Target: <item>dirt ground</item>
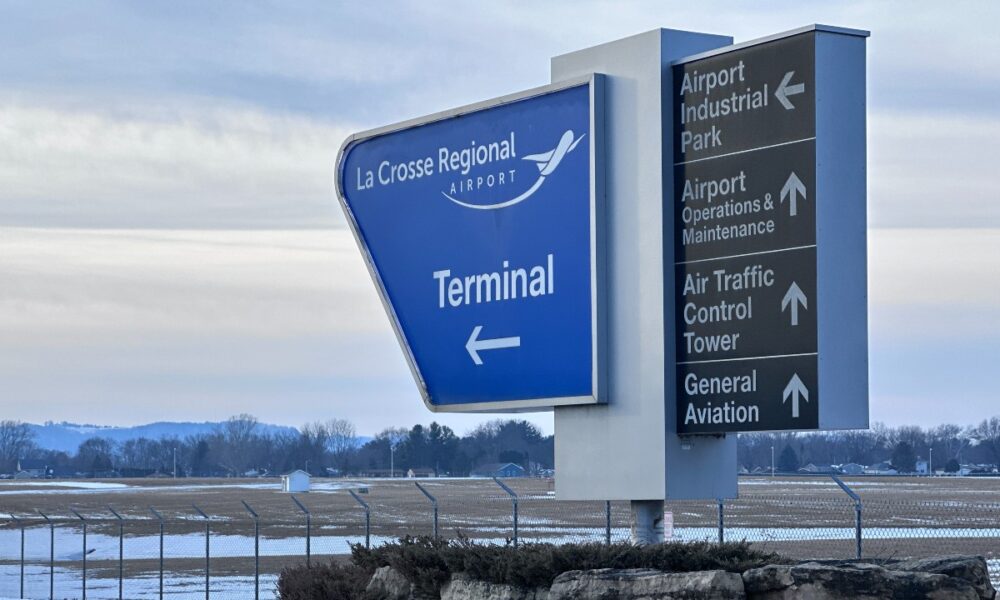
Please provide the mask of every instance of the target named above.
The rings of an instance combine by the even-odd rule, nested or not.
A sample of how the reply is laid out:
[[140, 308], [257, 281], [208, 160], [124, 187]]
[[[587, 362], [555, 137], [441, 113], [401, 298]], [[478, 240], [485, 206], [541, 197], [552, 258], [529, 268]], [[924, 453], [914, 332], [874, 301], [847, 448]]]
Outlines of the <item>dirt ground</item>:
[[[129, 480], [72, 482], [0, 482], [0, 514], [9, 513], [42, 525], [37, 510], [59, 520], [65, 526], [80, 524], [70, 507], [88, 518], [90, 531], [115, 536], [119, 527], [109, 511], [109, 505], [126, 518], [126, 535], [155, 535], [159, 529], [150, 506], [165, 517], [168, 533], [203, 533], [205, 524], [193, 505], [211, 516], [211, 535], [253, 536], [254, 520], [241, 502], [245, 502], [259, 515], [260, 536], [271, 539], [304, 536], [305, 516], [275, 479], [199, 479]], [[954, 540], [954, 547], [980, 547], [1000, 540], [1000, 478], [886, 478], [864, 477], [845, 480], [863, 498], [863, 520], [873, 551], [881, 538], [892, 541], [885, 544], [916, 555], [913, 547], [934, 549], [927, 539], [930, 528]], [[853, 553], [854, 502], [827, 477], [741, 478], [739, 499], [725, 502], [724, 513], [728, 539], [745, 538], [778, 549], [841, 555]], [[345, 536], [363, 542], [365, 511], [347, 490], [352, 488], [370, 508], [371, 535], [380, 539], [433, 532], [433, 504], [417, 489], [414, 480], [371, 480], [313, 479], [313, 492], [295, 495], [311, 513], [312, 536]], [[440, 535], [502, 540], [512, 535], [512, 500], [490, 479], [425, 479], [418, 482], [437, 499]], [[518, 479], [505, 482], [518, 494], [519, 536], [529, 540], [603, 539], [606, 523], [604, 502], [557, 502], [552, 479]], [[675, 529], [688, 535], [712, 535], [718, 523], [718, 505], [713, 502], [668, 502]], [[617, 500], [612, 505], [613, 539], [627, 537], [629, 503]], [[96, 483], [123, 486], [115, 488], [79, 489], [70, 486]]]

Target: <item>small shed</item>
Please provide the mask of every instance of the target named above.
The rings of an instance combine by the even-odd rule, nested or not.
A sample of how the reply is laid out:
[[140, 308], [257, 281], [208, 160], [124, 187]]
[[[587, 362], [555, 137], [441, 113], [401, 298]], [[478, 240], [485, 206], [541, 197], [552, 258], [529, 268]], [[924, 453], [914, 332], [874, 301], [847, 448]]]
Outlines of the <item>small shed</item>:
[[310, 486], [310, 474], [302, 470], [296, 470], [282, 476], [282, 490], [285, 492], [309, 492]]

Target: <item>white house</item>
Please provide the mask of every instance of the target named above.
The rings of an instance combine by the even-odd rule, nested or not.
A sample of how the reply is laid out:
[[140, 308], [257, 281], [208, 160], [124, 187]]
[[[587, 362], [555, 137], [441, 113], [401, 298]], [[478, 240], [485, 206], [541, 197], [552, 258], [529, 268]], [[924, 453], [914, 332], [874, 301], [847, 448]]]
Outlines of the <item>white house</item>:
[[285, 492], [309, 492], [310, 486], [310, 474], [302, 470], [296, 470], [282, 476], [282, 490]]

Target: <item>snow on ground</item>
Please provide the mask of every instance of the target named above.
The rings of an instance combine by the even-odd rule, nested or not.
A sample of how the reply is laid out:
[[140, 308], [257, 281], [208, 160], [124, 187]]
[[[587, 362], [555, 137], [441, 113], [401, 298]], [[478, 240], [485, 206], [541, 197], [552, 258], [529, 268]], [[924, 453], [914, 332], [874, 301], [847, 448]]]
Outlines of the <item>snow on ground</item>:
[[[13, 495], [111, 493], [125, 492], [134, 493], [192, 491], [201, 491], [223, 489], [255, 489], [281, 491], [281, 482], [276, 480], [260, 483], [215, 483], [147, 486], [122, 484], [120, 483], [74, 481], [0, 481], [0, 495]], [[339, 481], [321, 481], [312, 483], [311, 490], [321, 493], [370, 486], [361, 482]], [[14, 487], [27, 489], [3, 489]]]
[[[205, 597], [203, 576], [167, 572], [164, 576], [164, 596], [174, 599], [199, 599]], [[244, 576], [216, 576], [210, 578], [210, 595], [215, 598], [242, 598], [253, 597], [254, 578], [252, 574]], [[136, 600], [154, 600], [159, 598], [159, 578], [157, 573], [137, 577], [131, 577], [124, 581], [123, 590], [125, 597]], [[48, 566], [34, 565], [25, 565], [25, 598], [47, 598], [49, 594], [50, 576]], [[82, 591], [82, 577], [78, 570], [56, 568], [51, 576], [56, 598], [79, 597]], [[0, 565], [0, 598], [18, 598], [20, 593], [19, 565]], [[87, 596], [93, 598], [117, 598], [118, 582], [116, 578], [87, 578]], [[260, 598], [267, 600], [276, 598], [275, 591], [277, 576], [263, 573], [260, 577]]]
[[[779, 542], [813, 540], [854, 540], [854, 527], [833, 527], [811, 528], [777, 527], [753, 528], [731, 527], [726, 530], [727, 539], [744, 539], [751, 542]], [[868, 539], [987, 539], [1000, 537], [1000, 529], [958, 529], [923, 527], [880, 528]], [[586, 527], [536, 526], [521, 524], [520, 538], [560, 544], [582, 540], [599, 541], [604, 539], [605, 530]], [[205, 548], [204, 533], [168, 534], [164, 535], [164, 554], [167, 559], [204, 557]], [[251, 535], [212, 534], [210, 540], [212, 557], [244, 557], [253, 555], [254, 540]], [[83, 552], [81, 531], [73, 527], [56, 527], [55, 558], [57, 562], [80, 560]], [[261, 556], [305, 556], [305, 536], [291, 536], [283, 538], [260, 538], [260, 552]], [[314, 555], [350, 554], [350, 544], [362, 542], [363, 536], [325, 535], [312, 535], [311, 550]], [[132, 558], [156, 558], [159, 552], [159, 535], [126, 535], [124, 542], [124, 556]], [[118, 537], [90, 532], [87, 539], [88, 560], [118, 560]], [[47, 528], [28, 528], [25, 537], [25, 555], [28, 560], [47, 561], [49, 556], [49, 532]], [[715, 527], [674, 527], [673, 539], [682, 541], [715, 540], [719, 532]], [[0, 560], [18, 560], [20, 555], [20, 534], [18, 530], [0, 531]], [[510, 528], [503, 526], [466, 527], [466, 534], [496, 536], [482, 541], [486, 543], [500, 543], [510, 532]], [[629, 534], [628, 528], [612, 528], [613, 539], [626, 539]], [[379, 545], [394, 540], [394, 536], [372, 535], [372, 544]]]

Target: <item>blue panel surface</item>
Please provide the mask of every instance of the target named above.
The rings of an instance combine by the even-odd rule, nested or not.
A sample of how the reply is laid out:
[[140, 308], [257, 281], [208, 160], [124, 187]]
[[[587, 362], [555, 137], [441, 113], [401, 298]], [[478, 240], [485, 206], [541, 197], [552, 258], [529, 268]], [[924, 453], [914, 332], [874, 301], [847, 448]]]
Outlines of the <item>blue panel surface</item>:
[[544, 405], [549, 399], [559, 403], [596, 401], [595, 336], [595, 244], [591, 83], [584, 84], [440, 118], [402, 129], [361, 137], [344, 148], [337, 172], [343, 204], [363, 248], [428, 405], [437, 410], [485, 410]]

